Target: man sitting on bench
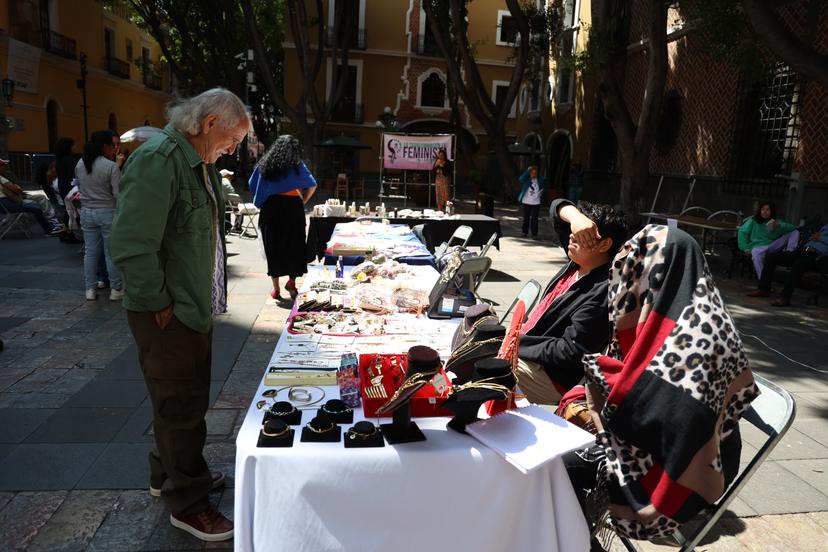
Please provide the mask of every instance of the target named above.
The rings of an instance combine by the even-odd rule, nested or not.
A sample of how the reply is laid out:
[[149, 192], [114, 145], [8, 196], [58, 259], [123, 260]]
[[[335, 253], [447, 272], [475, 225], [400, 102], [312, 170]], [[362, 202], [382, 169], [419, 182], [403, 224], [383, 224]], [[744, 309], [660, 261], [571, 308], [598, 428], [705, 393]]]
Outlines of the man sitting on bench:
[[609, 338], [608, 298], [607, 293], [610, 263], [626, 239], [627, 228], [624, 219], [609, 206], [582, 202], [577, 207], [567, 200], [560, 199], [553, 202], [550, 210], [561, 245], [571, 260], [548, 284], [540, 302], [532, 311], [523, 326], [519, 345], [518, 384], [529, 401], [538, 404], [556, 404], [564, 393], [582, 380], [584, 373], [582, 358], [585, 353], [597, 353], [607, 345]]
[[779, 298], [771, 302], [772, 306], [784, 307], [789, 306], [794, 289], [799, 283], [804, 273], [808, 271], [817, 269], [817, 262], [819, 258], [828, 254], [828, 224], [821, 227], [819, 231], [812, 234], [810, 239], [800, 248], [794, 251], [778, 251], [767, 256], [759, 284], [759, 289], [748, 295], [754, 297], [770, 297], [774, 273], [777, 265], [789, 266], [790, 270]]

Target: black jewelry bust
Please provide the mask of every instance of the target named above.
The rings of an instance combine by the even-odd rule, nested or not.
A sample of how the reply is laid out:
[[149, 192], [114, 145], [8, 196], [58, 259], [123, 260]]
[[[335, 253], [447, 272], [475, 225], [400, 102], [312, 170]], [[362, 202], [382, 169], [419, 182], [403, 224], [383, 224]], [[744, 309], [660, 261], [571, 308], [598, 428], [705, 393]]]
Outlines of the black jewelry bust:
[[318, 415], [327, 417], [334, 422], [340, 424], [349, 424], [353, 423], [353, 417], [354, 413], [353, 409], [349, 407], [340, 399], [329, 399], [318, 411]]
[[276, 401], [269, 409], [265, 411], [264, 415], [263, 422], [267, 422], [273, 420], [280, 420], [289, 425], [301, 425], [302, 412], [289, 402], [285, 401]]
[[419, 389], [425, 385], [440, 371], [440, 358], [438, 352], [426, 346], [414, 346], [408, 350], [408, 365], [405, 379], [400, 387], [386, 404], [382, 405], [376, 412], [380, 414], [391, 411], [393, 412], [392, 424], [381, 424], [382, 432], [390, 444], [395, 444], [420, 441], [427, 439], [417, 425], [411, 421], [410, 404], [410, 399]]
[[341, 438], [341, 428], [333, 421], [329, 418], [324, 416], [316, 416], [302, 428], [301, 442], [339, 442]]
[[442, 405], [455, 413], [455, 417], [448, 423], [448, 427], [464, 434], [466, 425], [478, 420], [477, 414], [482, 404], [488, 400], [505, 399], [516, 383], [516, 379], [511, 369], [511, 362], [496, 357], [477, 361], [471, 381], [456, 388]]
[[482, 303], [469, 307], [464, 314], [464, 319], [458, 326], [452, 340], [452, 350], [454, 350], [462, 344], [472, 337], [473, 332], [482, 324], [497, 324], [498, 320], [490, 305]]
[[384, 447], [385, 444], [382, 433], [379, 428], [369, 421], [360, 421], [346, 431], [344, 441], [345, 448], [361, 448]]
[[461, 342], [459, 346], [453, 349], [452, 353], [445, 366], [445, 370], [453, 372], [456, 376], [452, 382], [456, 385], [466, 383], [471, 379], [475, 364], [479, 360], [493, 357], [497, 355], [506, 333], [506, 327], [495, 323], [483, 323], [472, 330], [467, 339]]
[[279, 447], [292, 447], [295, 433], [286, 422], [278, 419], [274, 419], [264, 423], [260, 431], [257, 447], [264, 447], [268, 448]]

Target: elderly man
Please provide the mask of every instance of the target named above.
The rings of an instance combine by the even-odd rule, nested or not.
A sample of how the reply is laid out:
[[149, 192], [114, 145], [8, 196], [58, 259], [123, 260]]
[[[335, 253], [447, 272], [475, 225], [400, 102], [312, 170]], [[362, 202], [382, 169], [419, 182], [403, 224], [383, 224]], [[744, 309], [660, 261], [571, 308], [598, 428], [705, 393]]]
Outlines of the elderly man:
[[233, 523], [209, 505], [208, 492], [224, 483], [224, 475], [210, 472], [202, 454], [206, 436], [205, 414], [209, 403], [213, 314], [226, 311], [225, 254], [222, 227], [223, 202], [220, 179], [214, 164], [221, 155], [233, 153], [250, 129], [250, 120], [244, 105], [233, 93], [217, 87], [168, 108], [169, 123], [162, 132], [134, 152], [126, 165], [110, 240], [111, 256], [122, 272], [126, 289], [124, 304], [153, 408], [156, 449], [150, 453], [150, 493], [164, 498], [171, 509], [170, 524], [206, 541], [228, 540], [233, 536]]
[[32, 214], [47, 236], [57, 236], [66, 232], [66, 228], [57, 220], [53, 208], [45, 195], [34, 195], [24, 192], [20, 186], [4, 177], [10, 161], [0, 158], [0, 203], [11, 213], [28, 213]]

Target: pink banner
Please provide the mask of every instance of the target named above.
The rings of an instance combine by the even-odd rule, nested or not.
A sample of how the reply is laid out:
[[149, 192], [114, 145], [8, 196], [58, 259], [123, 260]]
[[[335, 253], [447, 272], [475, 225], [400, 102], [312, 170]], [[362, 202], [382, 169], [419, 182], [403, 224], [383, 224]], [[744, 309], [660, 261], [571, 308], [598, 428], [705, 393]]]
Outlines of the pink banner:
[[452, 135], [412, 136], [401, 134], [383, 134], [383, 141], [384, 169], [411, 170], [431, 170], [438, 153], [441, 149], [445, 149], [449, 160], [453, 160]]

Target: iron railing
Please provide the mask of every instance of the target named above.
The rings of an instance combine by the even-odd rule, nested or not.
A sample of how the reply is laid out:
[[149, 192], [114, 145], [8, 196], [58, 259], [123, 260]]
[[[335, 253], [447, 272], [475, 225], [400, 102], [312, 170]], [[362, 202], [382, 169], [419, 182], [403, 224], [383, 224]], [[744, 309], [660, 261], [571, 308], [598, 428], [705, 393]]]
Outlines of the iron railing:
[[163, 80], [161, 76], [150, 70], [144, 70], [143, 75], [143, 82], [146, 87], [155, 90], [162, 90], [163, 86]]
[[[366, 30], [361, 28], [353, 28], [348, 32], [350, 36], [347, 46], [351, 49], [364, 50], [366, 49]], [[331, 47], [335, 44], [336, 38], [335, 29], [329, 27], [326, 37], [326, 46]]]
[[130, 79], [130, 64], [127, 62], [114, 57], [104, 57], [104, 66], [110, 74], [125, 79]]
[[59, 33], [50, 30], [45, 41], [45, 49], [50, 52], [59, 56], [69, 59], [76, 59], [77, 55], [76, 53], [77, 49], [76, 42], [75, 40]]

